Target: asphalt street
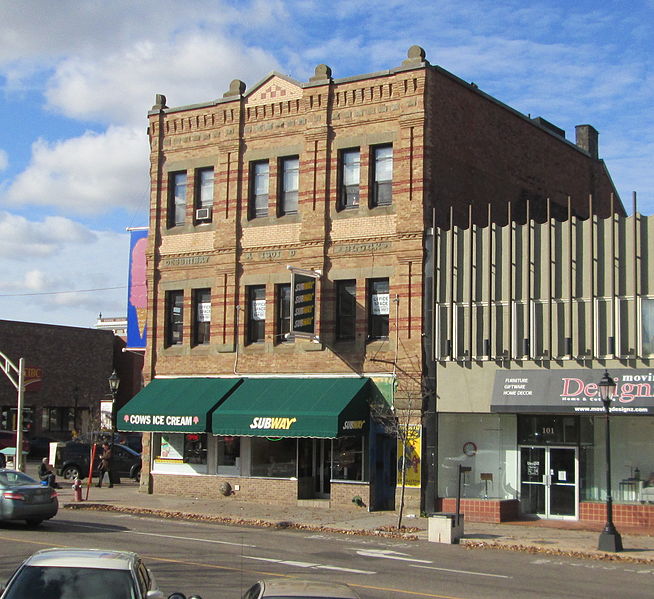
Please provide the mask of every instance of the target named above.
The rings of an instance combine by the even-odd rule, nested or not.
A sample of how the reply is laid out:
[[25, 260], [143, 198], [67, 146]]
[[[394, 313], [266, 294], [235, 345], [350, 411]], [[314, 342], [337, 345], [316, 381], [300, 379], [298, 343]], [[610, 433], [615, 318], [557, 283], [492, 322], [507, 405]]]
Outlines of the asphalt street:
[[198, 593], [205, 599], [216, 597], [238, 599], [250, 584], [263, 577], [291, 576], [343, 581], [352, 585], [364, 599], [381, 599], [403, 597], [423, 597], [457, 599], [514, 597], [519, 598], [650, 597], [654, 578], [654, 564], [643, 565], [578, 559], [547, 555], [486, 550], [471, 550], [461, 546], [395, 539], [330, 534], [307, 531], [233, 526], [90, 511], [62, 510], [57, 517], [35, 530], [26, 529], [22, 523], [3, 525], [0, 529], [0, 578], [6, 579], [20, 560], [40, 548], [54, 546], [97, 547], [134, 550], [142, 555], [165, 592], [181, 591], [187, 594]]

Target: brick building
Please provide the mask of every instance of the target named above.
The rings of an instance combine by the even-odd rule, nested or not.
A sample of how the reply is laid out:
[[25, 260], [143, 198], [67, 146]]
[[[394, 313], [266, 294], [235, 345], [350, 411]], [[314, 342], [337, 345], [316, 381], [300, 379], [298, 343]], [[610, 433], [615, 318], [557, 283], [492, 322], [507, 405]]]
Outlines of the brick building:
[[[434, 405], [431, 309], [433, 263], [427, 255], [431, 228], [512, 220], [581, 217], [624, 212], [597, 150], [597, 132], [589, 125], [578, 126], [576, 144], [566, 140], [564, 132], [542, 119], [525, 116], [427, 61], [422, 49], [414, 45], [401, 65], [382, 72], [335, 80], [328, 66], [320, 65], [307, 83], [273, 73], [248, 90], [236, 79], [221, 99], [170, 109], [160, 94], [148, 116], [151, 154], [151, 207], [147, 258], [148, 308], [145, 389], [119, 412], [119, 428], [147, 432], [142, 483], [149, 491], [167, 493], [191, 492], [213, 498], [228, 493], [278, 501], [314, 500], [353, 505], [359, 500], [372, 509], [393, 507], [396, 492], [397, 434], [418, 430], [401, 462], [411, 466], [409, 501], [434, 505], [428, 494], [434, 439], [420, 439], [421, 422], [433, 429]], [[302, 288], [315, 298], [315, 312], [294, 302]], [[291, 334], [308, 323], [309, 334]]]
[[[98, 429], [100, 400], [111, 399], [107, 380], [114, 367], [114, 336], [112, 332], [92, 329], [23, 322], [0, 320], [0, 350], [17, 367], [20, 359], [24, 358], [26, 373], [26, 387], [24, 406], [29, 410], [32, 423], [27, 437], [43, 435], [63, 440], [69, 439], [73, 430], [83, 433]], [[4, 427], [15, 430], [16, 420], [17, 391], [6, 375], [0, 374], [0, 406]]]

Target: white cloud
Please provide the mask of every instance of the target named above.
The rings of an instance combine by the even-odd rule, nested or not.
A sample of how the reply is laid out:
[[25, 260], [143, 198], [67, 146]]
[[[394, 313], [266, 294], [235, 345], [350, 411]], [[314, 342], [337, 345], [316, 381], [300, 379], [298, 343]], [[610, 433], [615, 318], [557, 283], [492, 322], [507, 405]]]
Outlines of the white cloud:
[[148, 186], [149, 169], [148, 162], [149, 152], [145, 130], [111, 126], [104, 134], [89, 132], [79, 137], [53, 143], [39, 140], [33, 144], [31, 162], [24, 171], [17, 176], [4, 195], [4, 199], [10, 206], [50, 206], [60, 213], [94, 215], [107, 213], [119, 207], [130, 207], [139, 202]]
[[46, 96], [49, 107], [71, 118], [145, 126], [148, 111], [151, 107], [156, 93], [164, 93], [167, 97], [171, 106], [209, 101], [220, 97], [228, 90], [230, 81], [236, 78], [257, 81], [266, 73], [277, 68], [279, 64], [271, 55], [255, 47], [249, 48], [232, 41], [201, 32], [157, 41], [138, 41], [98, 58], [71, 57], [61, 62], [47, 85]]
[[83, 226], [68, 219], [60, 217], [47, 217], [41, 222], [30, 221], [21, 216], [6, 213], [0, 213], [0, 258], [4, 260], [14, 260], [19, 261], [30, 260], [36, 257], [45, 257], [58, 253], [66, 244], [89, 244], [95, 242], [95, 235]]
[[9, 163], [7, 152], [1, 149], [0, 150], [0, 171], [4, 170], [8, 167]]
[[[0, 317], [13, 320], [80, 326], [92, 326], [99, 312], [109, 315], [124, 315], [126, 311], [126, 281], [129, 239], [125, 233], [119, 234], [102, 231], [87, 231], [83, 239], [74, 239], [57, 245], [56, 251], [32, 257], [29, 262], [29, 269], [25, 270], [25, 262], [2, 256], [3, 276], [0, 282]], [[45, 236], [46, 223], [30, 224]]]

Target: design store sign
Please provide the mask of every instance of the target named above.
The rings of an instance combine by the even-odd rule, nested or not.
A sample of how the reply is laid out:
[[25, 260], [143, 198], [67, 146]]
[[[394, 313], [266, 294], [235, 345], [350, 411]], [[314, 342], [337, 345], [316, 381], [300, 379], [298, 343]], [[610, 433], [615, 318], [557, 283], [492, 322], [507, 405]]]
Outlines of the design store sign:
[[[573, 370], [545, 371], [536, 370], [514, 371], [497, 371], [491, 403], [491, 412], [515, 413], [520, 412], [571, 413], [579, 415], [603, 413], [604, 409], [597, 385], [603, 374], [603, 369], [586, 370]], [[611, 414], [640, 415], [654, 414], [654, 370], [636, 369], [619, 369], [609, 371], [616, 384], [616, 390], [610, 409]]]

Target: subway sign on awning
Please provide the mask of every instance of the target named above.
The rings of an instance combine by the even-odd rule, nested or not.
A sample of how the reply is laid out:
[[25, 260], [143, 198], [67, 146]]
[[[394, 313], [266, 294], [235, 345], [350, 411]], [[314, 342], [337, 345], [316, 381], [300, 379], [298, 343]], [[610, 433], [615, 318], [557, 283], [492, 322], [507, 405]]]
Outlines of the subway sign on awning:
[[317, 281], [320, 275], [317, 271], [304, 270], [288, 266], [292, 273], [291, 290], [292, 288], [291, 325], [291, 335], [302, 337], [315, 337], [316, 298], [316, 293]]

